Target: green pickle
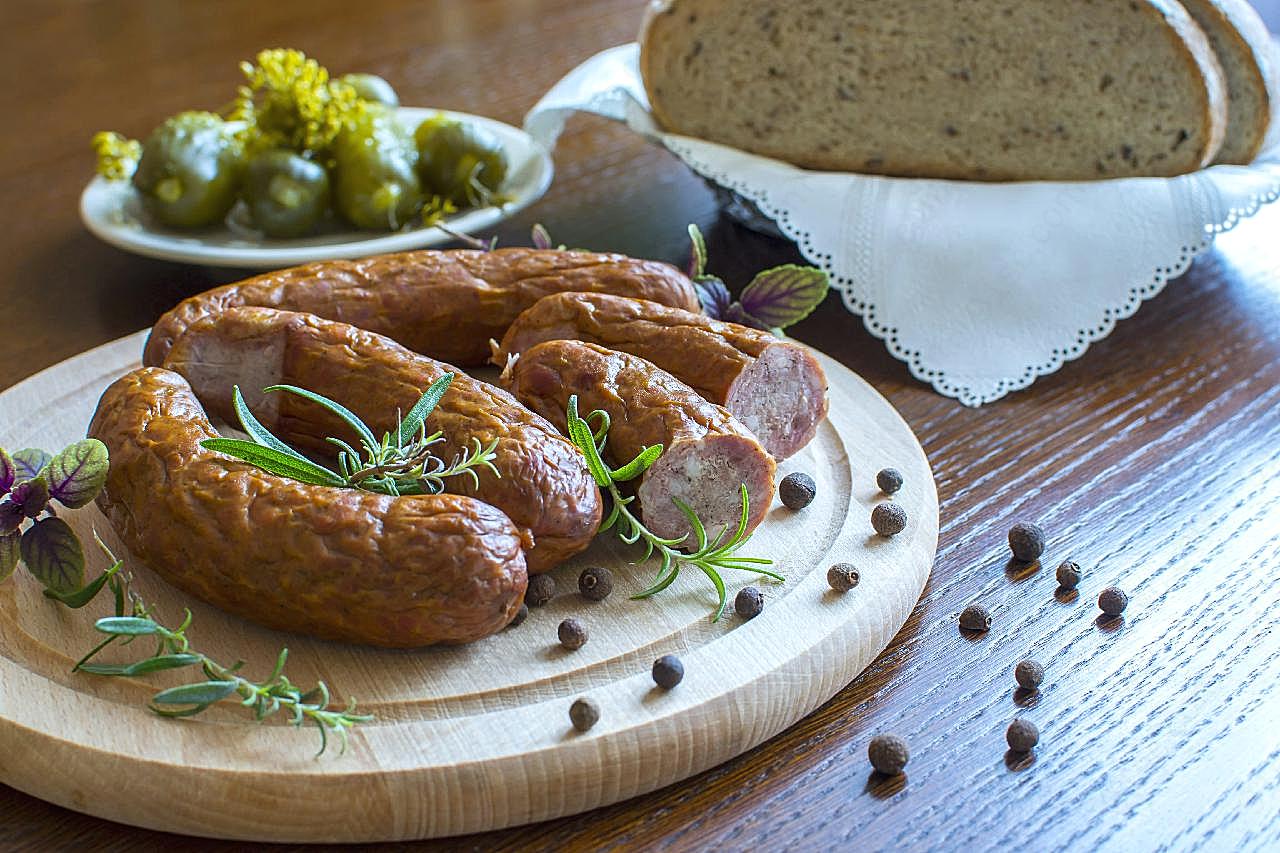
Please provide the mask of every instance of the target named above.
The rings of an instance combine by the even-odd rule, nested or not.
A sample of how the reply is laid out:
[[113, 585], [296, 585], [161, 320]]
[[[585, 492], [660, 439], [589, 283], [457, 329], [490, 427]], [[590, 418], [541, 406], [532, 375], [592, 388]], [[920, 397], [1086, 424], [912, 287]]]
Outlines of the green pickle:
[[323, 166], [292, 151], [277, 149], [263, 152], [253, 157], [248, 164], [243, 196], [254, 227], [271, 237], [299, 237], [312, 232], [328, 208], [330, 195], [329, 178]]
[[508, 164], [500, 143], [489, 131], [440, 116], [423, 121], [414, 135], [418, 153], [418, 172], [425, 190], [461, 206], [479, 206], [493, 203], [507, 173]]
[[399, 98], [393, 87], [382, 77], [366, 73], [351, 73], [342, 76], [341, 80], [354, 88], [358, 97], [363, 100], [376, 103], [380, 103], [393, 108], [399, 106]]
[[416, 216], [422, 208], [423, 198], [416, 170], [417, 155], [413, 138], [388, 109], [370, 109], [337, 136], [332, 152], [334, 163], [332, 176], [335, 208], [346, 219], [358, 228], [374, 230], [397, 230]]
[[167, 119], [147, 140], [132, 180], [148, 213], [163, 224], [174, 228], [192, 228], [206, 226], [221, 222], [236, 200], [244, 164], [243, 146], [232, 127], [215, 114], [204, 112], [184, 112]]

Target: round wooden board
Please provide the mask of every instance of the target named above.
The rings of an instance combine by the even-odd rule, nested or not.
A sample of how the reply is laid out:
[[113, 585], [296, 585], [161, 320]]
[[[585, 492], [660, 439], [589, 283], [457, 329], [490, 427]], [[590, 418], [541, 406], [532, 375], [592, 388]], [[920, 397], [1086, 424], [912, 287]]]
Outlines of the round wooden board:
[[[637, 554], [608, 536], [555, 572], [559, 595], [520, 626], [465, 647], [396, 652], [329, 643], [259, 628], [178, 594], [127, 555], [96, 508], [63, 513], [86, 543], [95, 527], [133, 570], [135, 586], [167, 622], [192, 608], [194, 644], [220, 661], [246, 660], [248, 677], [265, 677], [281, 645], [291, 649], [287, 673], [300, 686], [324, 679], [340, 704], [353, 695], [377, 719], [354, 730], [348, 751], [315, 757], [319, 737], [278, 717], [257, 725], [236, 703], [222, 703], [196, 718], [165, 721], [146, 709], [153, 691], [183, 681], [178, 673], [124, 680], [70, 673], [74, 661], [98, 641], [91, 622], [111, 608], [105, 600], [73, 612], [46, 600], [23, 568], [0, 587], [0, 781], [60, 805], [120, 822], [194, 835], [270, 841], [367, 841], [435, 837], [493, 829], [584, 811], [657, 789], [739, 755], [810, 713], [858, 675], [901, 628], [923, 589], [935, 553], [938, 527], [937, 495], [927, 460], [907, 425], [871, 387], [837, 362], [821, 356], [830, 383], [831, 415], [809, 448], [780, 466], [779, 475], [804, 470], [817, 480], [818, 498], [800, 513], [776, 504], [743, 553], [771, 557], [788, 581], [775, 585], [743, 574], [728, 579], [731, 594], [755, 582], [767, 596], [763, 614], [750, 622], [730, 614], [713, 624], [714, 591], [704, 576], [687, 569], [667, 592], [643, 602], [627, 598], [648, 584], [654, 565], [631, 566]], [[145, 333], [138, 333], [65, 361], [0, 394], [0, 447], [57, 449], [82, 436], [100, 394], [111, 380], [137, 364]], [[906, 483], [897, 497], [911, 519], [905, 532], [891, 539], [874, 536], [868, 515], [879, 500], [874, 473], [887, 465], [902, 470]], [[579, 570], [593, 564], [613, 567], [618, 588], [605, 602], [588, 602], [575, 591]], [[679, 653], [687, 675], [670, 693], [655, 688], [649, 672], [654, 658]], [[583, 735], [570, 728], [567, 708], [585, 694], [602, 709], [599, 724]], [[555, 627], [570, 614], [586, 624], [591, 641], [574, 653], [558, 646]], [[826, 569], [843, 560], [861, 569], [861, 584], [843, 596], [828, 589]], [[137, 646], [111, 650], [120, 662], [151, 653]], [[104, 568], [105, 557], [91, 553], [90, 572]]]

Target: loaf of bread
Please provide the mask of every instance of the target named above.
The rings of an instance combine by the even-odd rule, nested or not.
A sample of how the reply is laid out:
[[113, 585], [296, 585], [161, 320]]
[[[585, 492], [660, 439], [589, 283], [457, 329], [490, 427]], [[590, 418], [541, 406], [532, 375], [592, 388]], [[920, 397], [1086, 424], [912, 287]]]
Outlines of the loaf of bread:
[[640, 67], [655, 119], [666, 129], [818, 169], [904, 176], [984, 180], [1078, 180], [1142, 175], [1169, 176], [1192, 171], [1214, 161], [1228, 125], [1225, 77], [1204, 33], [1175, 0], [710, 0], [653, 0], [642, 28]]

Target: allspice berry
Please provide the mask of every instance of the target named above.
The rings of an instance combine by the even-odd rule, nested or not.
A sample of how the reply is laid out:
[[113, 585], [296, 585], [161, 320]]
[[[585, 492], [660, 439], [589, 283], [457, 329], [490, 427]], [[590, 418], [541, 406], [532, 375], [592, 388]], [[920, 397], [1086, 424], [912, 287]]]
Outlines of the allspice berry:
[[572, 725], [578, 732], [585, 732], [594, 726], [599, 719], [600, 715], [598, 706], [589, 699], [582, 697], [575, 700], [570, 707], [569, 714]]
[[588, 638], [586, 629], [577, 619], [567, 618], [561, 622], [558, 628], [558, 637], [561, 645], [570, 650], [577, 650], [586, 644]]
[[884, 502], [874, 507], [871, 517], [871, 523], [876, 533], [882, 536], [891, 537], [901, 533], [907, 523], [907, 516], [905, 510], [898, 504], [891, 502]]
[[1024, 562], [1032, 562], [1038, 559], [1043, 553], [1045, 545], [1045, 534], [1040, 526], [1032, 523], [1020, 523], [1015, 524], [1009, 531], [1008, 536], [1009, 544], [1014, 557], [1018, 560]]
[[1030, 690], [1037, 689], [1042, 682], [1044, 674], [1043, 667], [1035, 660], [1027, 659], [1018, 663], [1015, 668], [1015, 681], [1020, 687]]
[[901, 474], [897, 469], [891, 468], [885, 468], [878, 472], [876, 476], [876, 481], [878, 486], [883, 493], [891, 495], [899, 491], [903, 484], [903, 478]]
[[1021, 753], [1029, 752], [1038, 744], [1039, 734], [1037, 727], [1029, 720], [1025, 718], [1017, 718], [1009, 726], [1006, 733], [1006, 740], [1011, 750]]
[[987, 631], [991, 624], [991, 617], [986, 608], [978, 604], [971, 604], [962, 611], [959, 618], [959, 624], [961, 628], [973, 631]]
[[816, 495], [816, 485], [813, 479], [807, 474], [797, 472], [786, 475], [779, 484], [778, 491], [779, 496], [784, 505], [793, 510], [802, 509], [810, 504]]
[[527, 604], [522, 603], [516, 613], [512, 620], [507, 627], [512, 628], [516, 627], [523, 623], [528, 618], [529, 610]]
[[1098, 599], [1098, 606], [1105, 615], [1113, 617], [1120, 616], [1126, 608], [1128, 603], [1128, 596], [1124, 591], [1116, 587], [1108, 587], [1101, 592]]
[[1076, 588], [1082, 576], [1082, 572], [1079, 564], [1073, 561], [1068, 560], [1062, 562], [1058, 567], [1056, 571], [1056, 579], [1061, 587], [1068, 590]]
[[860, 577], [858, 569], [849, 563], [837, 563], [830, 567], [827, 574], [827, 579], [831, 588], [839, 592], [847, 592], [859, 584]]
[[657, 659], [653, 664], [652, 673], [653, 679], [658, 686], [667, 690], [672, 689], [682, 681], [684, 673], [684, 668], [682, 662], [677, 656], [669, 654]]
[[602, 567], [592, 567], [584, 570], [580, 575], [578, 582], [579, 590], [582, 595], [590, 600], [601, 601], [608, 597], [613, 590], [613, 577], [609, 569]]
[[760, 614], [764, 605], [764, 598], [759, 589], [753, 586], [748, 586], [739, 591], [735, 598], [735, 609], [738, 615], [746, 619], [751, 619]]
[[555, 593], [556, 585], [554, 578], [548, 574], [540, 574], [529, 577], [525, 598], [525, 603], [531, 607], [541, 607], [551, 600]]
[[883, 774], [892, 776], [900, 774], [908, 763], [909, 755], [907, 744], [902, 738], [895, 735], [878, 735], [872, 738], [868, 747], [868, 756], [871, 764], [876, 771]]

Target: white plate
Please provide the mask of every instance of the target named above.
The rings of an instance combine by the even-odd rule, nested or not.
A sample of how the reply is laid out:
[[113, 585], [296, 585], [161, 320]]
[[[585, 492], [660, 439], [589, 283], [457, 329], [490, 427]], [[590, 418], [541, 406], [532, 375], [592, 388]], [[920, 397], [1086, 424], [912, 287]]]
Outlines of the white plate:
[[[130, 183], [95, 177], [84, 190], [80, 203], [81, 220], [94, 235], [113, 246], [148, 257], [207, 265], [268, 269], [328, 259], [353, 258], [436, 245], [454, 239], [436, 226], [388, 233], [355, 230], [331, 231], [297, 239], [249, 238], [222, 225], [190, 231], [169, 229], [154, 223], [142, 209], [139, 198]], [[437, 113], [487, 129], [501, 142], [509, 161], [508, 178], [503, 188], [513, 199], [503, 206], [464, 211], [445, 220], [450, 230], [472, 234], [487, 229], [527, 207], [543, 195], [551, 182], [554, 167], [546, 149], [521, 130], [490, 118], [443, 110], [401, 107], [397, 115], [410, 127]]]

